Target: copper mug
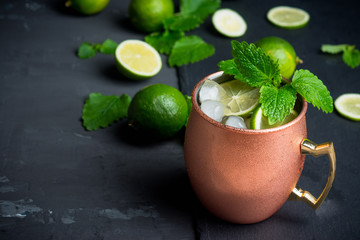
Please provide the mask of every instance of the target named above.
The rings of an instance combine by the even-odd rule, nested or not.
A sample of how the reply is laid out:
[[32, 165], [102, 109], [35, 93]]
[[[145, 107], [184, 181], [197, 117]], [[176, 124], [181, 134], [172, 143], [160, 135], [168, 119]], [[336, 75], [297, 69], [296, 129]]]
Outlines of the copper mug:
[[[305, 117], [308, 102], [301, 100], [299, 114], [294, 120], [287, 124], [275, 128], [260, 130], [240, 129], [224, 125], [210, 118], [201, 111], [198, 102], [198, 92], [204, 81], [208, 79], [220, 82], [227, 80], [231, 77], [221, 72], [217, 72], [202, 79], [195, 87], [192, 93], [192, 106], [185, 134], [184, 155], [188, 175], [192, 186], [200, 202], [213, 214], [227, 221], [244, 224], [259, 222], [268, 218], [281, 208], [291, 195], [292, 199], [300, 200], [305, 202], [315, 209], [319, 207], [325, 199], [332, 185], [335, 175], [336, 161], [333, 143], [329, 142], [321, 144], [316, 144], [307, 139], [306, 121]], [[298, 187], [297, 183], [302, 172], [305, 158], [308, 154], [315, 156], [328, 154], [330, 170], [327, 183], [321, 195], [317, 198], [310, 193]]]

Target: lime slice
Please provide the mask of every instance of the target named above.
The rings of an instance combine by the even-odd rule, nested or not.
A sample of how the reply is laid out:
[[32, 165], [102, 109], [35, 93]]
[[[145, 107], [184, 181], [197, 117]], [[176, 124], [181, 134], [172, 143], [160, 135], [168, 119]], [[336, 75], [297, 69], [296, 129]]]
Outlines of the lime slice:
[[253, 129], [265, 129], [277, 127], [285, 124], [288, 123], [293, 120], [298, 116], [298, 113], [294, 110], [293, 109], [291, 110], [289, 116], [288, 114], [282, 122], [278, 122], [272, 125], [269, 125], [268, 120], [268, 118], [264, 116], [260, 105], [255, 110], [251, 118], [250, 123], [250, 128]]
[[352, 120], [356, 121], [360, 121], [360, 94], [356, 93], [347, 93], [339, 96], [334, 102], [336, 110], [343, 116]]
[[118, 45], [116, 50], [115, 55], [117, 66], [120, 72], [127, 77], [134, 80], [141, 80], [149, 78], [155, 76], [161, 69], [162, 65], [162, 61], [160, 56], [158, 52], [150, 45], [143, 41], [137, 40], [125, 40]]
[[276, 26], [288, 29], [297, 29], [303, 27], [308, 23], [310, 19], [310, 15], [305, 11], [301, 9], [292, 7], [284, 6], [279, 6], [270, 9], [267, 14], [267, 19]]
[[226, 94], [220, 101], [226, 106], [225, 111], [225, 116], [236, 115], [241, 116], [245, 116], [251, 113], [255, 109], [259, 102], [259, 88], [254, 88], [245, 83], [240, 80], [230, 80], [219, 85], [223, 87], [224, 91], [225, 89]]
[[212, 18], [212, 22], [216, 30], [220, 33], [228, 37], [239, 37], [245, 34], [245, 33], [247, 29], [247, 25], [244, 19], [236, 12], [230, 9], [218, 9], [214, 14]]

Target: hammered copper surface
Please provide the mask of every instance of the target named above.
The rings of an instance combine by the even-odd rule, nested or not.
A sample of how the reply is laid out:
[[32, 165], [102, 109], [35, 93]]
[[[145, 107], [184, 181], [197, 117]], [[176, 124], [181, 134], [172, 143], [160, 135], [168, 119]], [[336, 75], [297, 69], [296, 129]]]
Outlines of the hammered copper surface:
[[199, 199], [206, 208], [215, 215], [225, 220], [237, 223], [253, 223], [261, 221], [273, 215], [285, 202], [294, 188], [301, 174], [305, 158], [300, 151], [300, 144], [306, 136], [306, 124], [305, 115], [307, 108], [307, 103], [303, 101], [303, 107], [298, 117], [290, 123], [273, 129], [259, 130], [238, 129], [225, 126], [207, 117], [200, 109], [196, 97], [199, 87], [207, 78], [216, 79], [223, 76], [221, 71], [202, 79], [196, 86], [192, 94], [193, 107], [191, 111], [186, 131], [184, 150], [186, 166], [192, 186]]

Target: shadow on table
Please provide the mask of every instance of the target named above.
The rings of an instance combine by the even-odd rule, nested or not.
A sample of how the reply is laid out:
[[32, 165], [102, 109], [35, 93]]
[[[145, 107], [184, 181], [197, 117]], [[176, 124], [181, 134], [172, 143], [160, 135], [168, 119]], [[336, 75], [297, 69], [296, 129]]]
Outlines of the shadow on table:
[[199, 213], [196, 223], [196, 230], [198, 238], [202, 240], [213, 239], [297, 239], [296, 237], [302, 236], [302, 228], [311, 223], [307, 223], [302, 216], [293, 214], [295, 213], [287, 206], [286, 205], [271, 217], [261, 222], [253, 224], [237, 224], [224, 221], [214, 216], [203, 208]]
[[66, 0], [52, 0], [54, 1], [49, 1], [47, 4], [55, 11], [59, 13], [64, 15], [75, 16], [83, 17], [87, 15], [85, 15], [81, 14], [73, 9], [65, 6]]
[[154, 134], [145, 133], [143, 132], [137, 131], [133, 129], [128, 125], [128, 121], [121, 121], [123, 122], [119, 123], [117, 128], [115, 132], [116, 137], [121, 141], [131, 145], [142, 146], [151, 146], [161, 144], [168, 141], [175, 142], [181, 145], [183, 145], [184, 140], [185, 130], [184, 128], [180, 130], [177, 134], [172, 137], [165, 139], [159, 137]]

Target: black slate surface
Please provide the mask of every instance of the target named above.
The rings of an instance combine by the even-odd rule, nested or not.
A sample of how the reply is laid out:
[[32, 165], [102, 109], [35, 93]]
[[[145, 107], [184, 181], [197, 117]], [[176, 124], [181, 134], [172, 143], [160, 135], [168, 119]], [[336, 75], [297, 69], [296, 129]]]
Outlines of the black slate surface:
[[[144, 34], [133, 30], [127, 19], [127, 8], [129, 1], [111, 1], [108, 7], [98, 15], [86, 17], [78, 15], [64, 8], [63, 1], [28, 0], [18, 1], [2, 0], [0, 7], [0, 239], [360, 239], [359, 187], [360, 123], [350, 121], [339, 116], [336, 112], [327, 115], [310, 106], [307, 116], [309, 138], [316, 142], [334, 141], [337, 158], [337, 170], [334, 185], [325, 203], [316, 212], [300, 202], [288, 202], [271, 218], [261, 223], [250, 225], [240, 225], [224, 222], [212, 216], [201, 207], [193, 193], [187, 177], [183, 159], [183, 132], [168, 141], [153, 141], [134, 134], [128, 128], [125, 120], [101, 130], [90, 132], [84, 130], [80, 121], [82, 105], [90, 92], [99, 92], [110, 95], [126, 93], [132, 96], [142, 87], [154, 83], [165, 83], [178, 88], [189, 95], [196, 81], [217, 70], [217, 63], [221, 60], [231, 58], [230, 39], [221, 36], [213, 28], [209, 19], [199, 28], [190, 33], [198, 35], [216, 47], [215, 55], [203, 61], [175, 69], [164, 65], [162, 71], [154, 78], [141, 82], [132, 82], [121, 76], [115, 68], [113, 56], [100, 55], [88, 60], [79, 60], [76, 56], [76, 49], [83, 41], [98, 42], [110, 38], [118, 42], [131, 38], [143, 40]], [[222, 7], [229, 7], [238, 11], [248, 23], [248, 31], [238, 41], [254, 42], [263, 37], [272, 35], [286, 38], [305, 62], [300, 66], [316, 74], [328, 87], [334, 98], [345, 92], [360, 92], [359, 68], [351, 69], [343, 63], [341, 57], [322, 54], [319, 47], [324, 43], [336, 44], [348, 43], [360, 46], [360, 29], [358, 1], [296, 1], [222, 0]], [[297, 6], [308, 11], [311, 16], [310, 24], [305, 28], [292, 31], [276, 28], [265, 20], [266, 10], [278, 5]], [[328, 167], [326, 158], [308, 158], [299, 185], [315, 194], [319, 193], [327, 178]], [[167, 58], [162, 56], [165, 64]]]

